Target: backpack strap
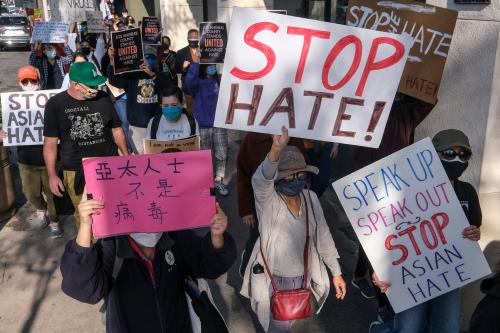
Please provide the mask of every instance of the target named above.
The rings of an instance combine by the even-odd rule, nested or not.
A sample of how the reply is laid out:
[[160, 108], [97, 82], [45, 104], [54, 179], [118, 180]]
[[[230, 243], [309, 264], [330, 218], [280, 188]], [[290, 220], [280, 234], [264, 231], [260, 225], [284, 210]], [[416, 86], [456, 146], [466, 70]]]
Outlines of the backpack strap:
[[190, 136], [194, 136], [196, 133], [196, 122], [193, 116], [192, 116], [187, 112], [185, 108], [184, 107], [182, 113], [186, 115], [190, 126]]
[[153, 119], [151, 127], [151, 131], [150, 136], [152, 140], [156, 140], [157, 138], [157, 133], [159, 126], [160, 121], [162, 114], [158, 114], [160, 115], [156, 115]]

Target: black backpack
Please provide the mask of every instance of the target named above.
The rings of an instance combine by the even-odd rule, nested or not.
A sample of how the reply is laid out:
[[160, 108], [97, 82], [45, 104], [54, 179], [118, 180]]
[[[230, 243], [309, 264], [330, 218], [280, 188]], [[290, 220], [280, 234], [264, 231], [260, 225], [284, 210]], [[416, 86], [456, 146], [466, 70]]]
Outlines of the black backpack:
[[[159, 114], [154, 117], [152, 122], [151, 129], [151, 139], [156, 141], [157, 137], [157, 133], [159, 126], [160, 120], [163, 114]], [[196, 122], [194, 118], [190, 115], [187, 112], [183, 107], [182, 114], [186, 115], [188, 119], [190, 127], [190, 136], [192, 136], [196, 134]]]

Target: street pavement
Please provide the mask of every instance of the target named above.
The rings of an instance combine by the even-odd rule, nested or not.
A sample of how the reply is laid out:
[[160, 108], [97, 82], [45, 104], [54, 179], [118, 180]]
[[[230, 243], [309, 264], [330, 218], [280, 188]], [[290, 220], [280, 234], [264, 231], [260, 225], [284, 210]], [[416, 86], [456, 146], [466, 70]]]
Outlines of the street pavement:
[[[17, 194], [16, 203], [18, 210], [17, 215], [7, 221], [0, 222], [0, 333], [23, 332], [104, 332], [98, 311], [99, 305], [84, 304], [70, 298], [61, 291], [60, 259], [66, 243], [76, 236], [73, 216], [63, 216], [64, 238], [52, 240], [47, 229], [41, 230], [33, 218], [34, 209], [27, 203], [21, 192], [20, 181], [15, 167], [13, 167]], [[263, 332], [250, 308], [249, 301], [238, 294], [243, 280], [238, 275], [239, 258], [248, 236], [248, 229], [238, 216], [236, 196], [236, 177], [235, 162], [243, 133], [230, 131], [229, 157], [226, 180], [229, 185], [230, 196], [217, 198], [230, 220], [229, 231], [236, 241], [239, 257], [227, 274], [209, 283], [215, 300], [229, 327], [230, 332], [239, 333], [248, 333]], [[355, 263], [356, 249], [351, 242], [335, 235], [336, 244], [341, 256], [341, 262], [348, 288], [346, 298], [342, 301], [336, 300], [332, 291], [319, 316], [295, 323], [294, 332], [341, 333], [368, 332], [369, 323], [376, 317], [376, 301], [363, 298], [359, 292], [351, 286], [349, 272], [352, 272]], [[0, 53], [0, 92], [19, 90], [17, 84], [17, 68], [27, 63], [29, 52], [5, 51]], [[207, 230], [198, 230], [200, 234]]]

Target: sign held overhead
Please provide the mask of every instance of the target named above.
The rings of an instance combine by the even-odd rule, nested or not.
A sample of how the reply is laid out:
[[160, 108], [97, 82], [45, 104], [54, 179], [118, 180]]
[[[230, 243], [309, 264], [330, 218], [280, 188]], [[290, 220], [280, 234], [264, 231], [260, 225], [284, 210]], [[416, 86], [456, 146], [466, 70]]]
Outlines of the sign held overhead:
[[413, 39], [409, 37], [277, 14], [252, 9], [236, 8], [233, 13], [214, 126], [247, 131], [275, 134], [280, 132], [282, 126], [289, 127], [290, 136], [372, 147], [379, 146], [398, 85]]

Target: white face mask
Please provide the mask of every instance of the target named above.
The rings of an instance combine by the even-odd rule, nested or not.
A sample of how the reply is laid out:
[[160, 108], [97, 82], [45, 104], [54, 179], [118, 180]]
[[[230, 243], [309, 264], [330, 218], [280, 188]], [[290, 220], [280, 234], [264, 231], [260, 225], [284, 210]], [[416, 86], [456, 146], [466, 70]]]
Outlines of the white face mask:
[[20, 85], [23, 91], [35, 91], [40, 89], [40, 85], [39, 84], [35, 84], [29, 83], [25, 85], [21, 84]]
[[164, 233], [160, 232], [158, 233], [131, 233], [130, 235], [134, 241], [135, 241], [140, 245], [147, 247], [155, 247], [158, 242], [163, 234]]

